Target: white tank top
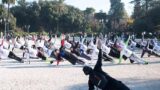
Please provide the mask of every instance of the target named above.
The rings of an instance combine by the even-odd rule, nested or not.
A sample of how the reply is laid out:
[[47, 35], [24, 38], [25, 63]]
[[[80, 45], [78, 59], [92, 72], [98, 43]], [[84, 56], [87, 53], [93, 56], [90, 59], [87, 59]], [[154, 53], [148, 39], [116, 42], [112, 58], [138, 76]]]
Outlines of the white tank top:
[[4, 47], [2, 45], [0, 48], [0, 55], [1, 59], [5, 59], [8, 58], [9, 53], [10, 51], [6, 49], [2, 48]]
[[38, 53], [37, 49], [34, 49], [30, 47], [28, 48], [29, 50], [29, 56], [32, 57], [37, 57], [37, 51]]
[[111, 49], [111, 48], [108, 47], [103, 44], [102, 47], [102, 51], [106, 53], [106, 54], [110, 54], [109, 53]]

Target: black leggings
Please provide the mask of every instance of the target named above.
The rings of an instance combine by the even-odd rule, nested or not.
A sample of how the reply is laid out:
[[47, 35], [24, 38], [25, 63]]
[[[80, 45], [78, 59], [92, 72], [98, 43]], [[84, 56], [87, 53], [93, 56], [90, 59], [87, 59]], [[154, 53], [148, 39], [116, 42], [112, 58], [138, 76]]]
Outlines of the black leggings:
[[42, 53], [38, 52], [37, 57], [41, 58], [42, 60], [46, 60], [46, 58]]
[[110, 58], [107, 54], [103, 52], [103, 57], [104, 61], [113, 61], [112, 58]]
[[65, 50], [65, 55], [62, 57], [64, 58], [74, 65], [77, 63], [82, 64], [84, 64], [84, 62], [76, 57], [70, 53], [66, 51]]
[[8, 57], [12, 59], [14, 59], [20, 62], [22, 61], [22, 59], [14, 54], [14, 53], [10, 51]]
[[113, 57], [118, 58], [120, 57], [120, 50], [119, 52], [116, 48], [112, 47], [111, 48], [111, 49], [109, 53], [109, 55]]

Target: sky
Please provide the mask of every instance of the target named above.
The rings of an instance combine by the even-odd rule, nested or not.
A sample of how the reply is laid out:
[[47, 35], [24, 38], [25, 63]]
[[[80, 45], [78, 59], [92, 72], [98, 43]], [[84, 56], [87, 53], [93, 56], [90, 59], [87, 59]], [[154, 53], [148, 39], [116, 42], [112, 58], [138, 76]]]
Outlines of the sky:
[[[101, 10], [107, 13], [108, 13], [108, 12], [110, 8], [110, 0], [67, 0], [64, 2], [70, 5], [72, 5], [82, 10], [84, 10], [88, 7], [91, 7], [95, 9], [97, 13], [98, 12]], [[131, 0], [120, 0], [125, 4], [125, 8], [128, 14], [131, 15], [133, 11], [133, 5], [129, 3]]]
[[[98, 12], [101, 10], [104, 12], [108, 13], [108, 12], [110, 8], [110, 0], [65, 0], [66, 5], [67, 4], [72, 5], [82, 10], [85, 10], [87, 7], [91, 7], [95, 9], [97, 13]], [[131, 15], [133, 11], [133, 5], [129, 3], [131, 0], [120, 0], [125, 4], [125, 8], [128, 14]], [[25, 0], [30, 2], [34, 1], [38, 1], [36, 0]], [[2, 0], [0, 0], [1, 3]]]

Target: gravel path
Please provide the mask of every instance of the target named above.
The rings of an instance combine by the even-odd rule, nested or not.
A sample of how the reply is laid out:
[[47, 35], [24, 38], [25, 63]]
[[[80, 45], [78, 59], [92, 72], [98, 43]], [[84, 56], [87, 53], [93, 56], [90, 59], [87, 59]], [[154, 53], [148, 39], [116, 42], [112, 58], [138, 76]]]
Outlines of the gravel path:
[[[78, 65], [74, 66], [67, 62], [68, 61], [61, 62], [59, 66], [56, 66], [56, 64], [49, 65], [48, 63], [44, 62], [31, 62], [31, 65], [26, 62], [23, 64], [17, 63], [16, 61], [10, 60], [3, 60], [1, 61], [0, 62], [0, 90], [87, 90], [88, 88], [87, 86], [88, 78], [82, 71], [82, 66]], [[119, 65], [106, 62], [103, 63], [103, 70], [113, 77], [123, 82], [133, 90], [160, 90], [160, 58], [151, 57], [149, 58], [143, 58], [149, 61], [149, 65], [144, 65], [132, 64], [132, 65], [127, 61], [121, 62], [123, 63]]]

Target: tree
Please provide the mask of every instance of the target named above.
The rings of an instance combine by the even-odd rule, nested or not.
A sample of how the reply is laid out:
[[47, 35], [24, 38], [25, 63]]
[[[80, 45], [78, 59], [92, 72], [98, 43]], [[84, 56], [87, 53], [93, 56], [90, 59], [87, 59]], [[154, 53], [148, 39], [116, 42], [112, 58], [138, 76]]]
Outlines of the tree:
[[84, 31], [82, 32], [87, 32], [88, 33], [92, 31], [94, 26], [93, 26], [95, 22], [94, 20], [94, 16], [95, 10], [94, 8], [89, 7], [87, 8], [83, 11], [84, 13], [84, 19], [85, 17], [84, 22]]
[[[7, 26], [8, 21], [7, 23], [8, 12], [6, 8], [2, 5], [0, 5], [0, 27], [1, 31], [5, 32], [6, 28], [5, 30], [5, 26]], [[10, 20], [9, 25], [10, 25], [10, 29], [13, 30], [16, 28], [16, 18], [11, 14], [13, 13], [9, 13]]]
[[[153, 32], [157, 29], [157, 25], [158, 27], [160, 23], [159, 17], [160, 19], [159, 15], [160, 16], [159, 10], [160, 8], [159, 9], [160, 1], [158, 0], [135, 0], [131, 3], [133, 3], [136, 5], [134, 6], [135, 8], [133, 15], [132, 15], [134, 19], [135, 19], [133, 23], [133, 27], [134, 31], [138, 32], [142, 33], [141, 32], [145, 31], [149, 32]], [[139, 8], [136, 9], [136, 8], [137, 4]]]
[[57, 31], [55, 32], [58, 32], [60, 28], [59, 25], [60, 24], [59, 21], [60, 17], [65, 13], [67, 9], [65, 5], [64, 4], [64, 0], [58, 0], [58, 2], [54, 5], [56, 8], [55, 7], [56, 11], [57, 15], [58, 13], [57, 22]]
[[30, 30], [32, 32], [36, 32], [41, 30], [42, 32], [42, 29], [47, 32], [51, 31], [56, 33], [57, 32], [75, 32], [82, 31], [83, 29], [83, 20], [85, 20], [84, 17], [83, 12], [77, 8], [73, 7], [74, 6], [67, 5], [63, 3], [60, 2], [62, 1], [39, 1], [38, 3], [36, 2], [26, 3], [28, 2], [23, 2], [23, 0], [22, 1], [22, 2], [16, 6], [12, 7], [11, 10], [11, 11], [13, 14], [17, 19], [17, 26], [21, 28], [22, 28], [26, 25], [31, 25]]
[[28, 3], [27, 4], [26, 0], [18, 0], [17, 2], [19, 6], [23, 7], [24, 9], [26, 7]]
[[135, 4], [134, 5], [134, 12], [132, 16], [135, 20], [136, 19], [144, 17], [147, 15], [148, 15], [148, 11], [151, 9], [160, 5], [160, 1], [156, 0], [134, 0], [129, 3]]
[[16, 24], [17, 22], [17, 26], [24, 29], [24, 26], [28, 24], [29, 24], [29, 20], [30, 20], [29, 16], [30, 12], [29, 14], [30, 11], [28, 10], [29, 4], [30, 3], [28, 3], [24, 0], [20, 0], [16, 3], [18, 3], [18, 5], [11, 8], [11, 13], [16, 17], [17, 21]]
[[84, 10], [84, 13], [88, 18], [89, 16], [94, 14], [95, 10], [94, 8], [86, 8], [86, 10]]
[[107, 19], [107, 14], [102, 11], [98, 12], [100, 13], [95, 13], [95, 15], [94, 15], [96, 19], [100, 21], [100, 22], [104, 21], [104, 23]]
[[99, 31], [103, 32], [107, 32], [106, 29], [107, 31], [106, 23], [109, 23], [107, 22], [108, 16], [108, 15], [102, 11], [98, 12], [100, 13], [95, 13], [94, 18], [95, 16], [96, 21], [97, 19], [101, 28], [101, 30]]
[[151, 1], [150, 6], [151, 8], [158, 7], [160, 6], [160, 0], [152, 0], [152, 3]]
[[10, 28], [9, 27], [9, 22], [10, 16], [9, 18], [10, 14], [9, 16], [10, 10], [10, 6], [11, 4], [15, 4], [15, 0], [2, 0], [3, 5], [4, 4], [7, 4], [8, 6], [8, 11], [7, 15], [8, 13], [7, 18], [7, 32]]
[[135, 4], [134, 5], [134, 12], [132, 16], [134, 19], [137, 19], [141, 17], [142, 15], [141, 16], [142, 13], [141, 0], [134, 0], [129, 3]]
[[124, 16], [128, 16], [125, 14], [127, 14], [124, 8], [124, 4], [120, 1], [122, 0], [110, 0], [111, 4], [111, 7], [109, 11], [109, 28], [115, 32], [116, 31], [121, 27], [120, 22], [124, 20], [125, 18], [129, 18]]

